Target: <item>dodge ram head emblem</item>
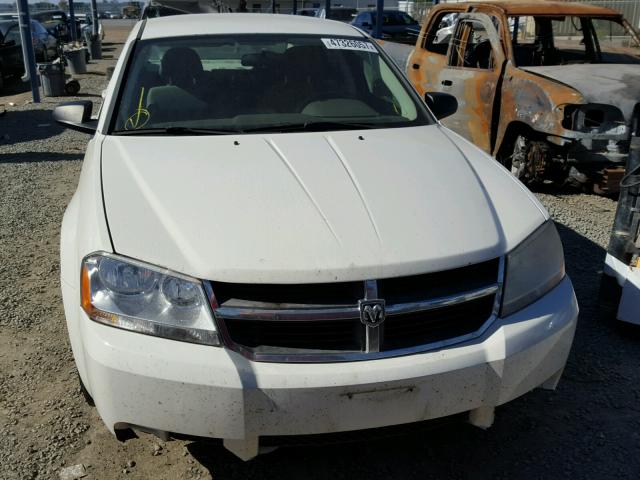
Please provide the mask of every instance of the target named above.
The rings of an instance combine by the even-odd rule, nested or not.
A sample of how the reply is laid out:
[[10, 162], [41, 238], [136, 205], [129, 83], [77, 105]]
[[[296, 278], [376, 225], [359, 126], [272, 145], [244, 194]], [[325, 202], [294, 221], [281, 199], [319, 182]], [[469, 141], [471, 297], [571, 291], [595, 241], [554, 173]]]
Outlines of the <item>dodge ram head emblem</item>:
[[374, 300], [359, 300], [360, 319], [362, 323], [368, 327], [377, 327], [383, 323], [385, 319], [385, 301], [380, 299]]

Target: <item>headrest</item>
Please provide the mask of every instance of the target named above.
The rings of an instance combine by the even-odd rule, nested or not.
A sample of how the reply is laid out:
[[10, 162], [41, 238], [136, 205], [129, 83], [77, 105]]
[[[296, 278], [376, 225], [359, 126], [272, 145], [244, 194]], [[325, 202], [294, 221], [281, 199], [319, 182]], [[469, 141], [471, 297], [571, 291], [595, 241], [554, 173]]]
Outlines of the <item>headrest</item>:
[[203, 72], [202, 62], [195, 50], [187, 47], [175, 47], [166, 51], [161, 61], [160, 74], [168, 83], [181, 87], [188, 87], [194, 85]]

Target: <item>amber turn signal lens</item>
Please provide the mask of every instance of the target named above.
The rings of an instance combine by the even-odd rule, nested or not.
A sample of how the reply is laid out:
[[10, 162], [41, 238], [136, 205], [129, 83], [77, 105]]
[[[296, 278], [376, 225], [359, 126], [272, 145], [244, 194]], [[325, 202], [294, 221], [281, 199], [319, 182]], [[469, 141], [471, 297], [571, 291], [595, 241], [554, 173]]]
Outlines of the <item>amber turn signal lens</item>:
[[87, 314], [91, 317], [93, 308], [91, 302], [91, 297], [90, 278], [88, 265], [84, 264], [82, 268], [81, 277], [81, 305], [83, 309]]

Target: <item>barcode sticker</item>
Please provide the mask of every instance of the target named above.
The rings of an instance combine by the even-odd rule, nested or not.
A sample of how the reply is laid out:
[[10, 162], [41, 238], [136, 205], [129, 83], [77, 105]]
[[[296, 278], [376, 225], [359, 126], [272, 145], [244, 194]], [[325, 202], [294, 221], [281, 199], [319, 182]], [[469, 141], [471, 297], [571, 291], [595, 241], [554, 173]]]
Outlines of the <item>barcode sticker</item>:
[[373, 53], [378, 53], [378, 52], [374, 45], [370, 42], [351, 39], [331, 38], [321, 38], [322, 41], [327, 49], [335, 49], [350, 50], [365, 51]]

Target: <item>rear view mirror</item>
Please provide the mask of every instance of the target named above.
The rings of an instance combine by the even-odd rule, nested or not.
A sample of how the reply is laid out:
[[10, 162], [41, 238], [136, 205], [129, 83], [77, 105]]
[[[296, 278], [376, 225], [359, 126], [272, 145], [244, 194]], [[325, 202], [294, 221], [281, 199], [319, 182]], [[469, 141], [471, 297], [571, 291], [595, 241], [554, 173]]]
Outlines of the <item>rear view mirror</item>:
[[53, 116], [55, 121], [69, 128], [86, 133], [95, 133], [97, 126], [97, 119], [91, 119], [92, 109], [92, 102], [87, 100], [81, 100], [77, 101], [63, 102], [54, 107]]
[[361, 26], [364, 28], [368, 28], [372, 26], [371, 25], [369, 22], [363, 22]]
[[457, 100], [454, 96], [447, 93], [437, 92], [427, 92], [424, 98], [427, 105], [432, 112], [439, 120], [447, 117], [455, 113], [458, 108], [458, 104]]

